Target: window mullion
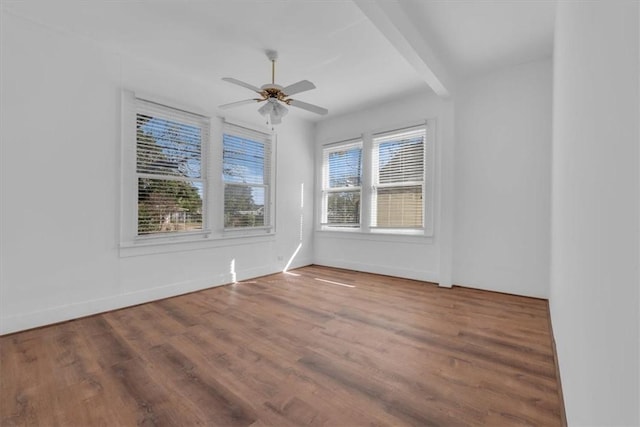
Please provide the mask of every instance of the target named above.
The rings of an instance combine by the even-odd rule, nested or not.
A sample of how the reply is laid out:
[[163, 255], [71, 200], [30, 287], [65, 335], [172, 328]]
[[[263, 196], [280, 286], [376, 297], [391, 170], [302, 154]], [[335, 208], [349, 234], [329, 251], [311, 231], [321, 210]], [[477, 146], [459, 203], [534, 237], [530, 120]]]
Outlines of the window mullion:
[[380, 183], [373, 186], [375, 188], [388, 188], [405, 187], [409, 187], [422, 186], [424, 183], [424, 181], [408, 181], [404, 182], [398, 181], [399, 182], [385, 183]]
[[371, 222], [373, 186], [374, 178], [371, 167], [373, 162], [373, 152], [372, 135], [369, 131], [362, 135], [362, 181], [361, 202], [360, 206], [361, 210], [361, 216], [360, 225], [361, 231], [366, 232], [370, 231]]
[[334, 187], [325, 189], [324, 191], [332, 193], [347, 192], [352, 192], [359, 191], [361, 190], [361, 186], [351, 186], [347, 187]]
[[194, 178], [182, 176], [168, 175], [160, 174], [140, 173], [136, 173], [137, 178], [154, 179], [171, 180], [175, 181], [190, 182], [204, 182], [204, 179], [200, 178]]

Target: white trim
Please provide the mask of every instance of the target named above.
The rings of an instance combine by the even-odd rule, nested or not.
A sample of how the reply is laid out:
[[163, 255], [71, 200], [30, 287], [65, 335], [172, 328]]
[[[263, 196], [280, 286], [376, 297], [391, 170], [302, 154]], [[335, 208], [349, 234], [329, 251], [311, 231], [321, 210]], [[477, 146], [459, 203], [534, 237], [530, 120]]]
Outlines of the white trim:
[[372, 138], [378, 138], [397, 133], [397, 132], [406, 130], [409, 131], [429, 125], [429, 121], [436, 119], [422, 119], [418, 120], [409, 122], [403, 122], [387, 125], [386, 126], [372, 129], [370, 133]]
[[425, 237], [425, 232], [424, 228], [400, 227], [381, 227], [375, 226], [370, 228], [372, 234], [378, 233], [379, 234], [387, 234], [408, 235], [412, 235], [421, 236]]
[[125, 242], [134, 241], [133, 237], [136, 233], [134, 232], [137, 221], [137, 209], [133, 209], [136, 203], [135, 198], [135, 189], [136, 185], [134, 182], [136, 162], [135, 155], [136, 146], [135, 135], [135, 122], [136, 118], [135, 99], [135, 93], [128, 90], [121, 90], [121, 138], [120, 185], [120, 243]]
[[186, 105], [172, 99], [165, 98], [149, 92], [138, 90], [124, 88], [123, 91], [132, 93], [135, 98], [154, 104], [161, 107], [178, 110], [184, 113], [200, 116], [204, 119], [210, 120], [211, 115], [200, 109], [189, 105]]
[[429, 201], [428, 205], [424, 206], [423, 218], [424, 236], [434, 236], [434, 216], [436, 201], [435, 183], [436, 177], [436, 168], [438, 163], [435, 156], [439, 154], [437, 147], [439, 143], [437, 137], [437, 119], [426, 119], [425, 163], [429, 165], [429, 177], [425, 170], [425, 180], [423, 188], [424, 196], [424, 202]]
[[[322, 171], [320, 185], [320, 214], [319, 225], [321, 228], [332, 227], [328, 222], [327, 214], [329, 194], [333, 193], [348, 192], [358, 193], [360, 201], [358, 223], [349, 225], [348, 228], [355, 228], [360, 229], [363, 223], [362, 200], [362, 191], [363, 187], [362, 182], [364, 176], [363, 172], [360, 177], [360, 185], [348, 187], [330, 187], [329, 167], [328, 162], [329, 157], [332, 153], [340, 151], [360, 150], [360, 170], [363, 171], [364, 139], [352, 139], [346, 141], [330, 143], [322, 146], [320, 151], [321, 157], [321, 169]], [[341, 227], [339, 224], [331, 223], [335, 226]]]
[[400, 126], [397, 128], [389, 129], [389, 127], [385, 127], [386, 131], [372, 132], [372, 138], [377, 139], [383, 139], [392, 136], [396, 137], [400, 136], [401, 137], [406, 134], [413, 133], [418, 131], [422, 131], [427, 125], [427, 120], [425, 120], [413, 125]]
[[[291, 260], [291, 264], [287, 266], [285, 262], [279, 270], [278, 273], [286, 273], [292, 270], [312, 265], [314, 261], [310, 258], [305, 258], [297, 260], [295, 257]], [[272, 273], [266, 273], [269, 274], [274, 274]]]
[[121, 258], [155, 254], [179, 252], [208, 249], [222, 247], [230, 247], [242, 245], [251, 245], [268, 242], [275, 242], [275, 237], [274, 233], [267, 233], [259, 234], [253, 233], [249, 235], [245, 234], [202, 237], [193, 236], [189, 239], [181, 239], [170, 241], [165, 240], [159, 241], [138, 242], [132, 243], [122, 243], [119, 248]]
[[[432, 189], [434, 200], [434, 205], [431, 214], [433, 227], [437, 228], [440, 251], [439, 269], [440, 275], [440, 284], [447, 287], [453, 284], [453, 241], [455, 190], [454, 175], [455, 162], [454, 156], [455, 146], [454, 103], [451, 99], [443, 102], [443, 108], [440, 122], [434, 123], [433, 131], [438, 133], [440, 137], [435, 139], [433, 158], [435, 162], [433, 185]], [[436, 129], [439, 123], [440, 128]], [[435, 206], [437, 202], [437, 211]]]
[[424, 271], [402, 268], [398, 268], [354, 262], [345, 261], [340, 259], [321, 258], [319, 259], [315, 259], [314, 264], [324, 266], [347, 269], [357, 271], [398, 277], [428, 282], [437, 285], [439, 277], [439, 273], [432, 271]]
[[[121, 94], [120, 182], [119, 253], [120, 257], [128, 257], [152, 254], [177, 252], [273, 241], [276, 229], [276, 201], [277, 135], [271, 131], [259, 129], [251, 125], [217, 116], [210, 118], [206, 113], [148, 93], [122, 89]], [[202, 139], [201, 166], [202, 178], [194, 179], [203, 183], [203, 229], [191, 232], [177, 233], [162, 233], [137, 236], [136, 135], [137, 99], [200, 116], [209, 123], [208, 140]], [[224, 229], [224, 184], [222, 177], [223, 137], [226, 123], [263, 135], [270, 144], [271, 155], [269, 191], [265, 195], [265, 206], [269, 211], [269, 223], [262, 227]], [[181, 179], [172, 177], [166, 179]]]
[[[440, 154], [437, 146], [441, 143], [438, 139], [436, 118], [429, 118], [393, 125], [389, 125], [379, 129], [366, 130], [358, 137], [339, 140], [332, 139], [317, 146], [315, 168], [320, 169], [321, 173], [316, 175], [316, 186], [317, 190], [315, 216], [315, 232], [326, 232], [345, 233], [350, 235], [359, 234], [375, 234], [389, 236], [395, 235], [408, 236], [416, 236], [432, 238], [435, 232], [435, 220], [434, 216], [436, 202], [436, 185], [438, 162], [436, 156]], [[379, 228], [371, 226], [371, 217], [372, 205], [375, 201], [374, 174], [375, 147], [374, 138], [381, 138], [404, 131], [410, 132], [419, 129], [425, 129], [424, 154], [424, 181], [420, 183], [423, 194], [423, 226], [416, 228]], [[327, 224], [326, 217], [326, 193], [333, 191], [338, 191], [342, 189], [324, 189], [327, 176], [325, 161], [325, 152], [344, 147], [356, 147], [361, 146], [362, 175], [360, 188], [360, 223], [351, 227], [333, 227]], [[347, 187], [352, 190], [359, 187]], [[385, 184], [378, 185], [381, 189]]]
[[[164, 244], [170, 245], [182, 242], [190, 242], [194, 240], [194, 235], [200, 235], [206, 238], [211, 234], [210, 226], [212, 213], [209, 209], [211, 194], [209, 180], [209, 170], [212, 135], [212, 122], [207, 115], [189, 108], [185, 107], [174, 102], [169, 102], [147, 94], [121, 89], [121, 123], [120, 198], [120, 247], [125, 248], [151, 239], [155, 240], [154, 245]], [[203, 128], [204, 133], [201, 143], [201, 171], [200, 178], [189, 178], [143, 173], [137, 173], [136, 167], [137, 163], [136, 150], [137, 145], [136, 124], [138, 112], [146, 108], [146, 103], [154, 104], [161, 108], [172, 110], [177, 110], [180, 114], [196, 116], [199, 126], [209, 126]], [[193, 232], [175, 233], [152, 233], [148, 235], [138, 235], [138, 213], [137, 204], [138, 177], [147, 177], [152, 179], [201, 182], [203, 187], [202, 214], [202, 229]], [[121, 256], [127, 256], [121, 251]]]
[[[265, 132], [257, 129], [253, 126], [222, 118], [221, 125], [219, 155], [219, 163], [220, 191], [219, 197], [221, 202], [218, 210], [220, 215], [219, 228], [223, 236], [240, 232], [244, 235], [263, 235], [265, 230], [270, 233], [275, 233], [276, 221], [276, 196], [277, 166], [277, 134], [273, 132]], [[265, 148], [265, 176], [267, 183], [259, 184], [245, 184], [225, 181], [223, 175], [224, 151], [224, 134], [235, 137], [247, 139], [258, 143], [262, 143]], [[265, 225], [256, 227], [228, 227], [224, 226], [225, 206], [225, 190], [227, 185], [252, 186], [260, 186], [266, 188], [264, 204]], [[264, 138], [256, 138], [261, 134]]]
[[347, 144], [351, 142], [355, 142], [362, 141], [363, 137], [362, 133], [355, 136], [344, 137], [330, 138], [326, 138], [317, 144], [321, 149], [325, 148], [329, 148], [334, 145], [338, 145]]
[[[181, 232], [179, 235], [169, 232], [161, 232], [136, 236], [133, 241], [134, 244], [144, 243], [151, 242], [160, 242], [161, 240], [170, 241], [174, 238], [178, 237], [182, 238], [176, 240], [191, 240], [200, 237], [206, 238], [211, 234], [211, 230], [207, 229], [203, 229], [199, 230]], [[128, 246], [129, 242], [121, 244], [121, 246]]]
[[[193, 292], [225, 285], [233, 284], [234, 276], [230, 273], [214, 274], [205, 278], [173, 283], [140, 291], [126, 293], [109, 297], [90, 300], [77, 303], [54, 307], [27, 313], [4, 317], [0, 319], [0, 335], [8, 334], [97, 314]], [[244, 281], [249, 279], [281, 272], [282, 268], [278, 265], [274, 264], [244, 270], [236, 272], [236, 281]], [[298, 268], [312, 264], [310, 259], [302, 259], [293, 263], [293, 268]]]
[[105, 298], [90, 300], [72, 304], [54, 307], [43, 310], [6, 317], [2, 318], [2, 328], [0, 334], [6, 334], [28, 329], [79, 318], [122, 308], [200, 290], [223, 285], [231, 282], [230, 273], [226, 273], [205, 278], [175, 283], [141, 291], [128, 293]]
[[360, 205], [360, 231], [366, 234], [370, 232], [372, 206], [375, 202], [373, 197], [374, 193], [373, 186], [373, 182], [374, 176], [372, 167], [375, 155], [373, 148], [373, 138], [371, 132], [364, 132], [362, 135], [362, 152], [361, 156], [362, 166]]
[[232, 234], [240, 232], [246, 232], [252, 235], [271, 234], [272, 226], [255, 226], [251, 227], [244, 227], [228, 228], [224, 228], [224, 233], [228, 233]]
[[323, 151], [327, 150], [332, 151], [336, 151], [333, 149], [348, 150], [354, 148], [362, 148], [363, 138], [353, 138], [355, 139], [350, 139], [342, 141], [333, 142], [321, 145]]
[[[429, 139], [429, 134], [427, 130], [427, 121], [422, 124], [399, 128], [377, 133], [371, 135], [371, 141], [372, 161], [370, 165], [371, 169], [372, 182], [371, 187], [371, 211], [368, 219], [370, 224], [378, 221], [377, 216], [377, 209], [373, 209], [377, 205], [378, 189], [390, 188], [413, 187], [420, 187], [422, 199], [422, 225], [415, 227], [386, 227], [386, 233], [390, 233], [394, 229], [402, 229], [406, 231], [412, 230], [416, 233], [425, 234], [427, 230], [425, 214], [427, 205], [432, 205], [433, 201], [427, 198], [425, 187], [426, 185], [426, 174], [427, 168], [433, 169], [428, 161], [432, 159], [427, 154], [432, 144], [433, 146], [433, 141]], [[410, 135], [420, 136], [422, 140], [422, 180], [418, 181], [395, 181], [391, 183], [384, 184], [380, 183], [380, 176], [381, 170], [379, 158], [380, 150], [381, 145], [387, 143], [396, 143], [403, 140]], [[370, 228], [382, 229], [385, 228], [375, 225]], [[375, 221], [373, 217], [374, 212], [376, 216]]]
[[399, 233], [395, 232], [391, 233], [387, 232], [365, 232], [355, 228], [347, 229], [326, 228], [321, 230], [316, 230], [316, 238], [346, 239], [353, 240], [358, 240], [384, 242], [390, 242], [407, 243], [423, 245], [428, 244], [434, 244], [434, 238], [431, 236], [426, 236], [422, 233]]

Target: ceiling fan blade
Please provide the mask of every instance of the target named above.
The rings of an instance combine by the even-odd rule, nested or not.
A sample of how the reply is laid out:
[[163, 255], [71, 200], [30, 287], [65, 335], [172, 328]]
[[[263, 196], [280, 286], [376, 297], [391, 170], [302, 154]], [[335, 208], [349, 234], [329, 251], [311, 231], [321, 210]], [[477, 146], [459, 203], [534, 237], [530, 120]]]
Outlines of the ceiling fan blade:
[[328, 110], [324, 108], [311, 104], [300, 101], [294, 100], [289, 100], [291, 101], [287, 103], [289, 105], [303, 109], [314, 113], [322, 115], [326, 115], [328, 112]]
[[260, 102], [262, 100], [256, 99], [245, 99], [247, 100], [238, 101], [221, 105], [217, 108], [226, 109], [227, 109], [247, 104]]
[[316, 88], [313, 83], [307, 80], [303, 80], [296, 83], [290, 85], [282, 89], [282, 92], [287, 96], [289, 96], [306, 91], [311, 90]]
[[222, 79], [222, 80], [227, 82], [241, 86], [251, 90], [255, 92], [260, 93], [262, 92], [261, 89], [255, 86], [250, 84], [233, 78], [227, 77], [223, 78]]

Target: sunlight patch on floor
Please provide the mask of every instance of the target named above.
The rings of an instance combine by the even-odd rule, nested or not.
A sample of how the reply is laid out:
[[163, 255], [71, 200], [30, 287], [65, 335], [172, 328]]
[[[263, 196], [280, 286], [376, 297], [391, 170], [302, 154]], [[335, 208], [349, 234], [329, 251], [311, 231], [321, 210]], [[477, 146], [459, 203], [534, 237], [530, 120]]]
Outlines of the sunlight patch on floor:
[[355, 288], [356, 286], [333, 281], [317, 278], [315, 278], [315, 280], [326, 283], [342, 286], [344, 287]]

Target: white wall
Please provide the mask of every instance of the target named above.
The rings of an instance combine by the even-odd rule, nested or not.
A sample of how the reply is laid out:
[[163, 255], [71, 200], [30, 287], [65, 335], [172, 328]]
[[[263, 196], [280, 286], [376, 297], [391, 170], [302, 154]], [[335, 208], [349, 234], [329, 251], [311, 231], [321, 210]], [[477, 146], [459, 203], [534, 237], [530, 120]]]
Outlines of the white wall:
[[550, 58], [500, 70], [461, 82], [456, 91], [455, 200], [453, 252], [453, 280], [455, 284], [510, 293], [544, 298], [548, 297], [549, 276], [550, 220], [550, 187], [552, 64]]
[[[400, 101], [395, 101], [354, 113], [336, 117], [320, 122], [316, 129], [316, 168], [319, 176], [322, 145], [347, 139], [359, 137], [362, 133], [389, 130], [428, 119], [436, 119], [435, 173], [434, 194], [435, 199], [434, 220], [434, 237], [369, 234], [355, 232], [316, 231], [314, 241], [314, 262], [318, 264], [363, 271], [437, 282], [441, 281], [440, 272], [441, 221], [440, 208], [440, 172], [442, 163], [451, 159], [443, 159], [444, 148], [451, 135], [451, 120], [452, 109], [447, 101], [443, 101], [430, 91], [425, 90], [423, 93], [408, 95]], [[318, 179], [316, 185], [321, 185]]]
[[[230, 282], [230, 263], [234, 260], [238, 280], [282, 270], [302, 241], [302, 246], [291, 266], [307, 265], [312, 261], [313, 171], [313, 126], [289, 116], [278, 137], [277, 163], [276, 236], [227, 240], [185, 251], [121, 258], [118, 250], [120, 187], [120, 92], [123, 87], [148, 94], [215, 115], [218, 101], [212, 88], [181, 73], [178, 63], [170, 68], [157, 64], [148, 64], [106, 49], [89, 40], [40, 26], [5, 12], [2, 17], [1, 236], [0, 311], [0, 333], [7, 333], [123, 306]], [[304, 207], [300, 208], [303, 185], [304, 189]]]
[[[478, 288], [523, 295], [546, 298], [549, 291], [551, 120], [552, 65], [550, 58], [501, 70], [461, 82], [452, 101], [444, 101], [429, 93], [410, 96], [359, 112], [323, 121], [317, 125], [317, 151], [322, 144], [356, 137], [362, 132], [382, 129], [432, 116], [438, 121], [437, 144], [435, 223], [433, 239], [401, 237], [394, 238], [347, 233], [316, 231], [314, 261], [320, 264], [433, 281], [446, 285], [451, 283]], [[451, 184], [448, 192], [443, 191], [443, 184]], [[455, 155], [452, 143], [455, 132]], [[443, 179], [449, 173], [453, 177]]]
[[640, 197], [639, 168], [640, 143], [639, 120], [639, 7], [636, 1], [598, 1], [594, 2], [559, 2], [556, 23], [555, 45], [552, 215], [551, 312], [567, 415], [569, 425], [640, 425], [640, 350], [639, 201]]

